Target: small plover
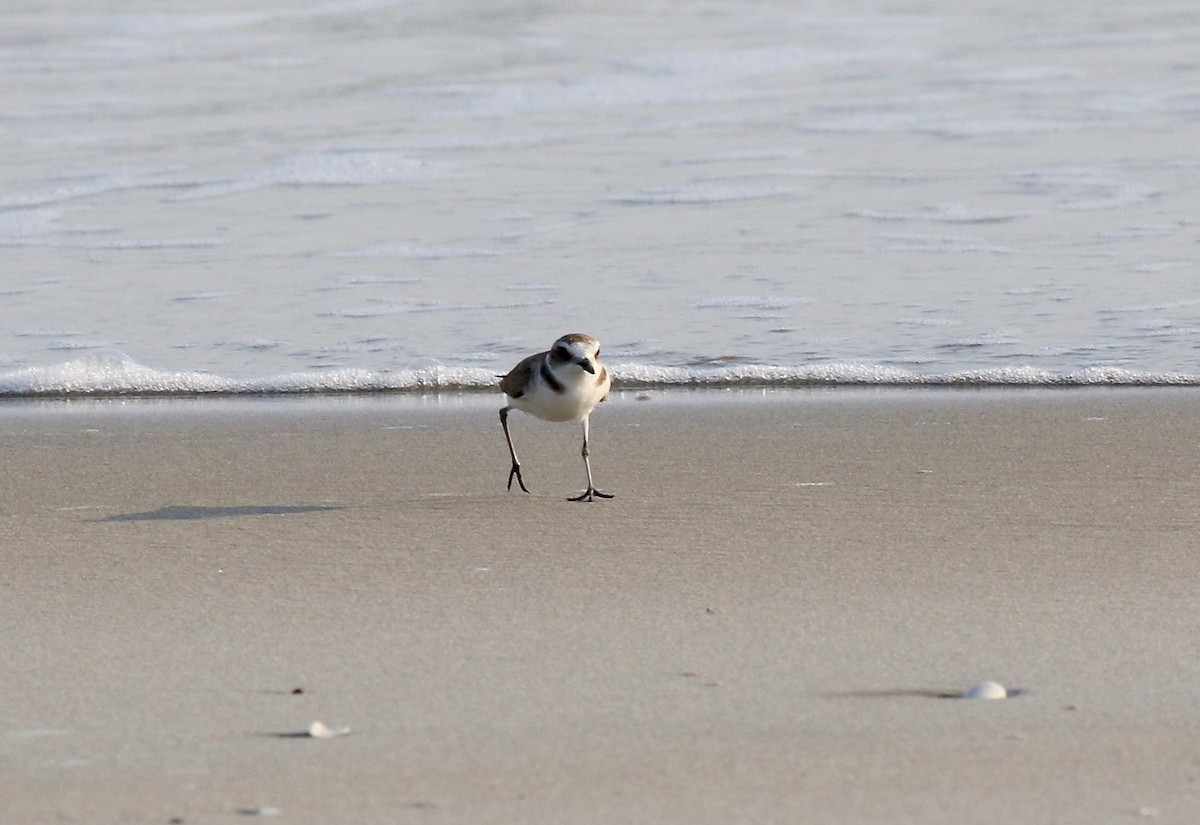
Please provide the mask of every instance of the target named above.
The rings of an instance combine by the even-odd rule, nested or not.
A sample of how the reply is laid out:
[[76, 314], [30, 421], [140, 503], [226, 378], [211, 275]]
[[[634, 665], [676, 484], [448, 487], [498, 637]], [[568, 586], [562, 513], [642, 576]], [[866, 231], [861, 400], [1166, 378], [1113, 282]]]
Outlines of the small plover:
[[583, 431], [582, 455], [587, 477], [587, 490], [569, 501], [594, 501], [596, 497], [613, 499], [613, 495], [595, 489], [589, 460], [589, 415], [598, 403], [606, 399], [611, 383], [608, 372], [601, 361], [598, 341], [587, 334], [574, 333], [561, 336], [549, 350], [526, 357], [500, 380], [500, 388], [508, 397], [508, 404], [498, 412], [512, 461], [508, 482], [510, 491], [514, 477], [523, 492], [529, 493], [522, 479], [520, 466], [509, 431], [507, 420], [510, 410], [519, 410], [551, 422], [581, 421]]

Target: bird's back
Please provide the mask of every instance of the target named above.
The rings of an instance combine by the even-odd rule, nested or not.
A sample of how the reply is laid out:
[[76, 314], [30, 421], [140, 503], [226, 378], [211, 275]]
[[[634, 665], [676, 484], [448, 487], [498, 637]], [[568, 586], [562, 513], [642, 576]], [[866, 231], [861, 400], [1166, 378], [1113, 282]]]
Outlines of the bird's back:
[[535, 373], [548, 351], [544, 351], [527, 357], [520, 362], [507, 374], [501, 377], [500, 388], [506, 395], [512, 398], [518, 398], [524, 395]]

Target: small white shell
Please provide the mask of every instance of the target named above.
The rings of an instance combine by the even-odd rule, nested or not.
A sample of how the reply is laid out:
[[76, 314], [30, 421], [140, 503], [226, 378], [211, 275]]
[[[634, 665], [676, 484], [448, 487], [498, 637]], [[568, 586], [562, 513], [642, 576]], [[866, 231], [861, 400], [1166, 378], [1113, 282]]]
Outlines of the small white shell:
[[1004, 686], [994, 681], [987, 680], [977, 683], [966, 690], [963, 694], [963, 698], [968, 699], [984, 699], [995, 700], [1007, 698], [1008, 693]]
[[315, 721], [308, 727], [308, 735], [312, 738], [326, 739], [348, 734], [350, 731], [349, 727], [330, 728], [320, 721]]

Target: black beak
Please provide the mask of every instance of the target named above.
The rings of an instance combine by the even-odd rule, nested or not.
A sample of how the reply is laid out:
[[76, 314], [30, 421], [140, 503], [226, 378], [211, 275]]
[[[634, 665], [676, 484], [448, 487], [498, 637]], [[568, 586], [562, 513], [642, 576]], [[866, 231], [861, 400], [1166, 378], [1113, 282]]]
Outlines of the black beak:
[[578, 361], [579, 366], [588, 373], [595, 374], [595, 369], [593, 365], [589, 360], [585, 358]]

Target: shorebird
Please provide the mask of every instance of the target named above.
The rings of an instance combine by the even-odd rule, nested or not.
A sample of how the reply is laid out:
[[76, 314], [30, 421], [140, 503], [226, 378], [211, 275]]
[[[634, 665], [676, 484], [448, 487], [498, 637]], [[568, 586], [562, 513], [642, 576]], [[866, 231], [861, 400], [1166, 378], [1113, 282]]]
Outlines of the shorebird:
[[498, 412], [512, 461], [508, 482], [509, 491], [515, 478], [521, 490], [527, 493], [507, 423], [510, 410], [519, 410], [551, 422], [581, 421], [583, 431], [582, 455], [587, 478], [587, 490], [569, 501], [593, 501], [597, 498], [611, 499], [614, 495], [595, 490], [589, 459], [589, 415], [598, 403], [606, 399], [612, 382], [600, 358], [599, 342], [594, 338], [581, 332], [561, 336], [549, 350], [526, 357], [506, 375], [500, 377], [500, 388], [508, 397], [508, 404]]

